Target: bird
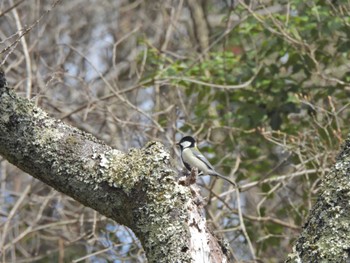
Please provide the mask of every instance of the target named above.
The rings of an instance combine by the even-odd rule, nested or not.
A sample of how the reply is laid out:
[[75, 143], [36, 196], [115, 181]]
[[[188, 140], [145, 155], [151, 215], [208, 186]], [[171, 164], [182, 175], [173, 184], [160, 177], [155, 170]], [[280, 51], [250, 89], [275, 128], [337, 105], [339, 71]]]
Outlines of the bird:
[[196, 168], [200, 171], [199, 175], [204, 175], [215, 176], [224, 179], [230, 183], [238, 189], [237, 184], [233, 181], [217, 172], [207, 159], [199, 150], [197, 146], [196, 140], [191, 136], [184, 136], [179, 142], [175, 144], [180, 147], [181, 155], [181, 159], [183, 163], [187, 170], [192, 171], [193, 168]]

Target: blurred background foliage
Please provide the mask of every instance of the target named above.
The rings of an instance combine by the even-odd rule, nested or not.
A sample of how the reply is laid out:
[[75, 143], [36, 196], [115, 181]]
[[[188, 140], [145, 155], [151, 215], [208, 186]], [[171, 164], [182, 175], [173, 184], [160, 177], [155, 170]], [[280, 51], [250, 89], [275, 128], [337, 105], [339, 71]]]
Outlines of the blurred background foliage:
[[[206, 215], [216, 232], [228, 240], [235, 263], [257, 259], [263, 262], [281, 262], [291, 250], [293, 243], [317, 195], [322, 176], [330, 170], [348, 130], [350, 79], [349, 49], [350, 45], [350, 3], [344, 0], [334, 1], [202, 1], [198, 0], [178, 1], [118, 1], [76, 0], [68, 2], [34, 1], [19, 1], [17, 6], [12, 0], [5, 0], [0, 5], [1, 57], [10, 86], [34, 101], [52, 115], [93, 134], [112, 146], [126, 151], [131, 147], [140, 147], [148, 140], [158, 140], [168, 145], [174, 155], [174, 165], [181, 170], [174, 144], [183, 134], [192, 134], [198, 139], [200, 148], [223, 174], [235, 179], [242, 187], [241, 202], [242, 206], [238, 208], [234, 191], [222, 181], [204, 177], [199, 180], [206, 203]], [[145, 262], [140, 244], [130, 230], [118, 225], [43, 185], [1, 160], [1, 215], [2, 261], [7, 262], [111, 262]], [[24, 28], [30, 31], [22, 38], [18, 38]], [[244, 222], [237, 217], [239, 208], [243, 213]]]

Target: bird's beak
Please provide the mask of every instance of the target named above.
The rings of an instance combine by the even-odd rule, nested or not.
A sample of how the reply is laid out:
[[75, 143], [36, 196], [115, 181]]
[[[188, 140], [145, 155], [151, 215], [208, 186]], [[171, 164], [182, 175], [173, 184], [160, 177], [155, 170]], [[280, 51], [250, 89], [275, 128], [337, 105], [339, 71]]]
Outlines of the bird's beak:
[[178, 142], [177, 141], [176, 146], [180, 146], [180, 143]]

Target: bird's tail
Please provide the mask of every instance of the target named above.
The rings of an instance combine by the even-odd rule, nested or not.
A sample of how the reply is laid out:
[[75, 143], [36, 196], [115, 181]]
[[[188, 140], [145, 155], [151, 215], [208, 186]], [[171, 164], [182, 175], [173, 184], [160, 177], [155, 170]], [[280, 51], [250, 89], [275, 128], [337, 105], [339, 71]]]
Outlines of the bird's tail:
[[239, 189], [239, 187], [236, 182], [235, 182], [227, 177], [222, 175], [219, 173], [215, 171], [216, 172], [210, 175], [216, 176], [225, 180], [235, 187], [238, 191]]

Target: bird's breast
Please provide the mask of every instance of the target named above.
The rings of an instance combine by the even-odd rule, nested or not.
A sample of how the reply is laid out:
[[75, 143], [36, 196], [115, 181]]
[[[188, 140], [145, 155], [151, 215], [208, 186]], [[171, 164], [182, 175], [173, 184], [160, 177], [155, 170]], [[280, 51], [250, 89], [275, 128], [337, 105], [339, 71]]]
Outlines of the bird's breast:
[[182, 152], [182, 156], [183, 162], [188, 164], [189, 166], [197, 168], [198, 170], [203, 172], [205, 174], [209, 173], [208, 172], [208, 168], [206, 164], [202, 161], [194, 156], [190, 149], [184, 149]]

